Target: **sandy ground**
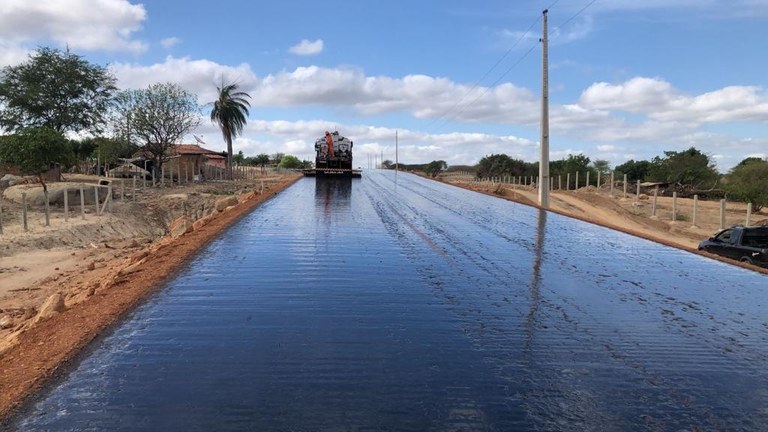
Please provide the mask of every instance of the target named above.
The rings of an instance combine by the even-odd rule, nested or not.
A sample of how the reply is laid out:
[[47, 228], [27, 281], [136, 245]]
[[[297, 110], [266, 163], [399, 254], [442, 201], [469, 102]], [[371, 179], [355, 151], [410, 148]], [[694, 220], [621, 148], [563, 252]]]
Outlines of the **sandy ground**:
[[[2, 203], [3, 232], [0, 236], [0, 420], [53, 377], [92, 340], [150, 294], [218, 233], [262, 202], [298, 179], [296, 175], [272, 175], [245, 182], [217, 182], [161, 188], [150, 188], [133, 191], [116, 185], [112, 211], [98, 216], [92, 197], [82, 213], [77, 199], [69, 198], [70, 214], [67, 222], [60, 202], [52, 207], [50, 226], [45, 226], [42, 206], [38, 205], [29, 213], [29, 231], [25, 232], [21, 223], [20, 189], [6, 189]], [[551, 210], [690, 251], [719, 228], [719, 202], [699, 202], [696, 227], [692, 226], [692, 200], [677, 200], [679, 221], [671, 221], [671, 198], [658, 198], [656, 218], [651, 218], [651, 199], [625, 198], [617, 189], [612, 196], [607, 189], [584, 188], [578, 191], [556, 191], [551, 196]], [[535, 206], [538, 194], [533, 188], [473, 182], [468, 179], [441, 179], [457, 186]], [[51, 185], [52, 191], [64, 187], [93, 187], [97, 178], [74, 175], [67, 183]], [[184, 215], [196, 223], [177, 239], [170, 236], [173, 221]], [[729, 202], [727, 224], [745, 223], [745, 206]], [[238, 197], [238, 205], [217, 211], [216, 202], [228, 197]], [[31, 184], [23, 188], [31, 198], [39, 195]], [[752, 222], [768, 218], [765, 211], [752, 216]]]
[[20, 207], [6, 198], [3, 203], [4, 232], [0, 237], [0, 323], [4, 328], [0, 329], [0, 419], [5, 417], [28, 396], [38, 389], [95, 337], [149, 295], [219, 232], [299, 178], [296, 174], [269, 176], [246, 182], [229, 182], [148, 189], [140, 192], [141, 196], [114, 203], [112, 214], [94, 215], [64, 223], [61, 208], [49, 227], [44, 226], [37, 207], [31, 215], [30, 231], [25, 233], [19, 222], [13, 223], [14, 217], [21, 215]]

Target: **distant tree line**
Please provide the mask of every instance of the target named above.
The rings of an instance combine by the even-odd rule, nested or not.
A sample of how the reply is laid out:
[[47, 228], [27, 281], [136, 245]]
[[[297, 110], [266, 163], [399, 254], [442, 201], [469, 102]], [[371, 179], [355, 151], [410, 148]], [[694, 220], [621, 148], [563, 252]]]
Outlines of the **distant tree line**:
[[[550, 161], [550, 177], [555, 178], [561, 177], [564, 188], [570, 173], [570, 189], [575, 187], [576, 173], [579, 172], [579, 186], [586, 186], [587, 174], [589, 172], [589, 185], [596, 185], [599, 172], [603, 176], [601, 183], [608, 181], [607, 177], [613, 170], [615, 181], [623, 181], [623, 177], [626, 173], [628, 182], [656, 182], [670, 185], [670, 189], [690, 195], [697, 193], [712, 196], [724, 196], [728, 198], [752, 203], [755, 212], [768, 205], [768, 158], [764, 159], [752, 157], [746, 158], [725, 174], [719, 174], [711, 157], [696, 148], [692, 147], [683, 151], [666, 151], [650, 160], [631, 160], [617, 166], [612, 170], [608, 161], [598, 159], [593, 161], [584, 154], [569, 154], [566, 158]], [[448, 167], [444, 161], [434, 161], [427, 164], [400, 165], [401, 169], [406, 170], [422, 171], [433, 177], [444, 171], [464, 171], [472, 173], [476, 179], [534, 177], [539, 175], [539, 163], [520, 160], [504, 154], [494, 154], [483, 157], [475, 166], [456, 166]], [[389, 161], [384, 161], [383, 168], [394, 168]]]

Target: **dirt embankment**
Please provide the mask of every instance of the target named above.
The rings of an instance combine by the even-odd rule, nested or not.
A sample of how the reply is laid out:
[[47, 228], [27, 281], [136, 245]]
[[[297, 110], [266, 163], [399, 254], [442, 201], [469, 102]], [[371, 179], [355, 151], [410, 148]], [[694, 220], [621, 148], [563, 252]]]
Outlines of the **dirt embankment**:
[[[5, 233], [0, 236], [4, 245], [0, 260], [0, 323], [6, 328], [0, 329], [0, 419], [5, 417], [28, 396], [38, 389], [92, 340], [153, 292], [203, 246], [225, 228], [298, 179], [297, 174], [262, 178], [250, 183], [228, 182], [143, 191], [141, 199], [115, 203], [112, 215], [91, 216], [72, 225], [56, 224], [27, 233], [11, 224], [5, 224]], [[5, 202], [4, 222], [13, 214], [12, 204]]]

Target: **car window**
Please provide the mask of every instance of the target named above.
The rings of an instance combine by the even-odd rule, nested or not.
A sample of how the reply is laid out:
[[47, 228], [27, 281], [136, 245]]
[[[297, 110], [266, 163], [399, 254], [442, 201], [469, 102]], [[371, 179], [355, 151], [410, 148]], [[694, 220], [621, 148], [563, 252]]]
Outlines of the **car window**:
[[729, 229], [728, 229], [719, 234], [715, 239], [716, 240], [720, 242], [729, 243], [730, 243], [732, 234], [733, 234], [733, 230]]
[[761, 248], [768, 248], [768, 230], [757, 230], [753, 231], [746, 231], [744, 235], [743, 245], [752, 247]]

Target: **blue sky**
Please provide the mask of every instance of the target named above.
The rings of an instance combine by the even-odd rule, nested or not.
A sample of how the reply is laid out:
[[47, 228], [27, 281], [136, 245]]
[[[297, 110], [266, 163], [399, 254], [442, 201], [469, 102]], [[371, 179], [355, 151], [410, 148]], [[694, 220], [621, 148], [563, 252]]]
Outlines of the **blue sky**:
[[[649, 159], [667, 150], [684, 150], [692, 145], [710, 154], [723, 172], [748, 156], [768, 157], [768, 58], [761, 47], [768, 36], [768, 0], [542, 0], [469, 2], [465, 0], [419, 1], [298, 1], [262, 2], [223, 0], [216, 2], [157, 0], [141, 3], [124, 0], [4, 0], [0, 13], [0, 65], [17, 64], [37, 45], [67, 47], [93, 62], [111, 67], [121, 88], [140, 88], [159, 81], [174, 81], [198, 95], [200, 103], [212, 101], [219, 80], [235, 80], [254, 97], [249, 124], [233, 146], [247, 154], [284, 152], [312, 159], [312, 144], [326, 129], [335, 128], [355, 141], [359, 165], [366, 163], [368, 152], [394, 159], [394, 133], [399, 130], [401, 162], [418, 163], [444, 158], [449, 164], [470, 164], [491, 153], [504, 153], [533, 162], [538, 156], [541, 53], [541, 10], [549, 7], [550, 45], [551, 159], [579, 153], [617, 165], [629, 159]], [[218, 130], [204, 119], [196, 132], [212, 149], [225, 149]]]

